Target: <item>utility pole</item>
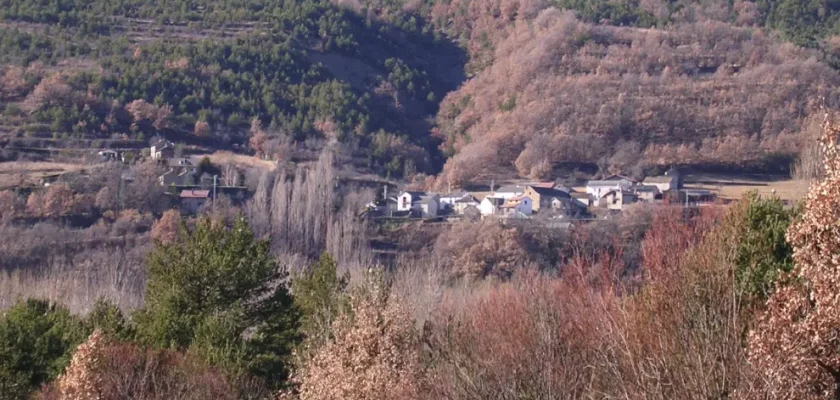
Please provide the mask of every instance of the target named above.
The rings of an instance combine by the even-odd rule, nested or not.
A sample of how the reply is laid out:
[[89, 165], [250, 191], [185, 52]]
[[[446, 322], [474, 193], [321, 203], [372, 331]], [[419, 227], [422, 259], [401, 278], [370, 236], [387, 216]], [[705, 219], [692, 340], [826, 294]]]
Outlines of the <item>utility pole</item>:
[[215, 211], [216, 192], [218, 175], [214, 175], [213, 178], [214, 178], [213, 185], [213, 197], [212, 201], [213, 211]]

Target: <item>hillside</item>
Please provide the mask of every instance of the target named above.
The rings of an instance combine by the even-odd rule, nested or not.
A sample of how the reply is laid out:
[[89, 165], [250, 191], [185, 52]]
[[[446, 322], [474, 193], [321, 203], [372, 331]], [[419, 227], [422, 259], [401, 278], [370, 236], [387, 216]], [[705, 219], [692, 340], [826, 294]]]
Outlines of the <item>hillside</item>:
[[803, 120], [818, 110], [812, 99], [821, 99], [829, 107], [838, 106], [838, 72], [817, 60], [819, 53], [774, 40], [762, 31], [710, 21], [662, 29], [601, 26], [580, 22], [571, 14], [552, 9], [541, 12], [534, 21], [520, 21], [509, 35], [496, 46], [493, 63], [445, 99], [437, 119], [446, 153], [453, 156], [445, 167], [446, 178], [459, 183], [502, 168], [516, 168], [520, 175], [536, 178], [550, 178], [553, 165], [564, 163], [590, 163], [613, 172], [640, 170], [653, 166], [684, 165], [716, 165], [742, 167], [751, 164], [769, 164], [795, 155], [800, 145], [799, 134]]
[[839, 5], [829, 2], [762, 0], [756, 2], [633, 0], [317, 0], [153, 2], [148, 0], [111, 2], [0, 0], [0, 91], [2, 160], [14, 159], [26, 151], [72, 147], [78, 150], [110, 147], [133, 140], [133, 149], [157, 135], [212, 150], [230, 150], [290, 161], [308, 159], [327, 143], [337, 142], [354, 167], [387, 176], [410, 178], [417, 173], [434, 174], [443, 171], [448, 183], [463, 182], [502, 172], [542, 178], [551, 176], [553, 168], [568, 165], [639, 174], [654, 167], [674, 164], [778, 170], [799, 152], [801, 123], [820, 105], [836, 106], [836, 59]]
[[436, 143], [429, 142], [430, 121], [441, 98], [462, 81], [464, 56], [456, 44], [435, 35], [422, 20], [404, 12], [386, 17], [372, 14], [365, 16], [323, 1], [286, 1], [257, 4], [207, 2], [203, 4], [113, 3], [2, 1], [4, 25], [0, 29], [0, 49], [3, 55], [2, 104], [5, 110], [4, 131], [14, 136], [45, 136], [76, 138], [103, 138], [126, 135], [133, 138], [148, 138], [159, 133], [183, 141], [196, 141], [222, 148], [249, 142], [248, 136], [259, 132], [259, 139], [251, 142], [252, 149], [271, 157], [296, 144], [318, 147], [328, 140], [341, 141], [366, 164], [384, 174], [402, 175], [404, 170], [432, 172], [437, 163]]

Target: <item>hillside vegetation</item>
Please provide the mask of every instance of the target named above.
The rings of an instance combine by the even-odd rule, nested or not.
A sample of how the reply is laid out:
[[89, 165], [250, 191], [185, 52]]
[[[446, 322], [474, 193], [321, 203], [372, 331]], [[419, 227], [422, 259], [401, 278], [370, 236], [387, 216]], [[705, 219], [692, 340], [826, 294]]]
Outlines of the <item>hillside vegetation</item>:
[[742, 166], [751, 163], [771, 162], [780, 156], [792, 156], [798, 151], [801, 122], [816, 109], [813, 99], [821, 99], [826, 105], [836, 106], [838, 73], [817, 59], [818, 53], [776, 41], [761, 31], [708, 21], [661, 30], [590, 25], [579, 21], [570, 13], [546, 9], [532, 22], [519, 22], [511, 33], [496, 46], [494, 63], [445, 99], [437, 119], [447, 155], [454, 155], [444, 170], [454, 183], [472, 179], [498, 166], [518, 169], [519, 174], [536, 178], [549, 178], [552, 165], [559, 163], [597, 163], [601, 169], [624, 173], [654, 165], [664, 166], [677, 164]]
[[314, 0], [191, 2], [118, 1], [109, 2], [1, 0], [0, 9], [0, 105], [4, 111], [0, 133], [11, 138], [146, 139], [157, 134], [221, 149], [237, 144], [268, 158], [296, 158], [296, 149], [316, 150], [337, 140], [357, 166], [395, 177], [438, 172], [450, 156], [445, 175], [454, 182], [478, 178], [490, 165], [532, 176], [548, 176], [554, 165], [566, 162], [596, 164], [602, 169], [629, 170], [676, 163], [769, 168], [798, 154], [800, 124], [813, 110], [804, 95], [833, 106], [837, 41], [839, 4], [828, 2], [782, 0], [738, 1], [590, 0]]

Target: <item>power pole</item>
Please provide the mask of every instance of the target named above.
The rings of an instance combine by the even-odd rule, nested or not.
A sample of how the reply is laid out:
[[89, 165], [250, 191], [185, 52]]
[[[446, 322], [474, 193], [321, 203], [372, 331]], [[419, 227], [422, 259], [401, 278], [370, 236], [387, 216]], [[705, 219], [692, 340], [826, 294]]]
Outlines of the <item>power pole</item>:
[[214, 178], [213, 185], [213, 197], [212, 201], [213, 211], [215, 211], [216, 191], [217, 185], [217, 181], [218, 175], [214, 175], [213, 178]]

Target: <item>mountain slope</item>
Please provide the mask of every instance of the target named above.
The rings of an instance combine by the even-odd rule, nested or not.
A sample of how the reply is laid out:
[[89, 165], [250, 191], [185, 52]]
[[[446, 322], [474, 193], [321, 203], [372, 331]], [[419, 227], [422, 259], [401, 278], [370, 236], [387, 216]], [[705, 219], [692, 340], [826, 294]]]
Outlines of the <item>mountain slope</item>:
[[816, 110], [818, 98], [831, 107], [838, 106], [840, 76], [830, 67], [816, 60], [819, 53], [776, 41], [761, 30], [737, 27], [714, 21], [680, 25], [669, 29], [647, 29], [591, 25], [577, 20], [572, 14], [548, 8], [532, 21], [522, 21], [496, 46], [493, 63], [445, 99], [437, 119], [446, 154], [453, 156], [443, 170], [447, 181], [458, 182], [473, 180], [501, 168], [516, 168], [520, 175], [541, 178], [550, 176], [552, 166], [561, 163], [590, 163], [615, 172], [678, 164], [745, 166], [797, 153], [801, 123]]

